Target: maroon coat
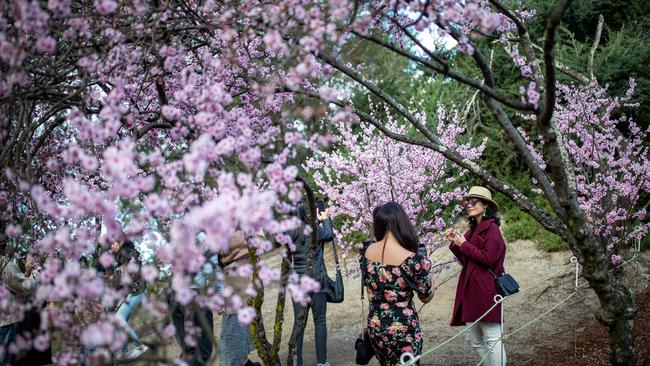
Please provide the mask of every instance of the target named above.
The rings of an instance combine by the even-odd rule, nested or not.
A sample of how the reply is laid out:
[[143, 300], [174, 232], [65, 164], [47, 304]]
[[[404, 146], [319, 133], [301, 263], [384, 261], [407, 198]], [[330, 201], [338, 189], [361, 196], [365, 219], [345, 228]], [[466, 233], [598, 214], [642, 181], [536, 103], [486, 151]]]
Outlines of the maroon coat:
[[[500, 229], [492, 219], [484, 219], [477, 225], [476, 232], [470, 240], [471, 230], [465, 234], [466, 241], [459, 247], [452, 243], [450, 248], [462, 265], [462, 270], [459, 276], [451, 325], [455, 326], [464, 325], [468, 322], [474, 322], [494, 304], [494, 297], [497, 293], [493, 275], [488, 272], [488, 267], [497, 275], [501, 275], [504, 271], [503, 265], [505, 256], [506, 248]], [[501, 322], [501, 305], [499, 304], [481, 320], [487, 322]]]

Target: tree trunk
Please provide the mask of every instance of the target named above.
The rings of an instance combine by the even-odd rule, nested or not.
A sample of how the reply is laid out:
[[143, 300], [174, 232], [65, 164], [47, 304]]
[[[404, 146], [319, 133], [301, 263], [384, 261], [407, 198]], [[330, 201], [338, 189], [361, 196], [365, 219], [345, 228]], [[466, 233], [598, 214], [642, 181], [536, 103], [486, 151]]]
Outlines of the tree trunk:
[[271, 353], [272, 360], [276, 360], [278, 366], [280, 364], [279, 353], [282, 337], [282, 328], [284, 320], [284, 312], [286, 305], [286, 287], [291, 266], [288, 258], [285, 258], [282, 263], [281, 272], [281, 278], [279, 286], [278, 295], [276, 306], [276, 312], [274, 326], [274, 332], [273, 345]]
[[605, 250], [605, 246], [592, 236], [578, 241], [572, 251], [582, 254], [583, 275], [597, 294], [601, 307], [596, 316], [600, 323], [608, 327], [610, 336], [611, 354], [611, 363], [615, 365], [635, 365], [634, 340], [634, 322], [637, 311], [634, 296], [628, 288], [619, 282], [613, 273], [608, 270], [608, 260]]
[[280, 365], [279, 359], [274, 359], [272, 356], [272, 345], [267, 341], [262, 310], [262, 305], [264, 301], [264, 287], [259, 282], [259, 276], [257, 264], [259, 259], [253, 248], [249, 248], [249, 261], [253, 266], [253, 282], [256, 286], [256, 296], [249, 300], [249, 305], [255, 308], [256, 315], [250, 325], [250, 327], [253, 343], [264, 365], [271, 366]]

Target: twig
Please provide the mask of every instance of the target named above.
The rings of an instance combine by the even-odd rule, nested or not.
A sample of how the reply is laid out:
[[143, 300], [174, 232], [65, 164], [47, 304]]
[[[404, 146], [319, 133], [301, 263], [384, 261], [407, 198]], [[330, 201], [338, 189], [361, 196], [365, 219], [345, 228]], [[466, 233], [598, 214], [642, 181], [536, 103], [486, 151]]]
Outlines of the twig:
[[591, 48], [589, 57], [588, 62], [587, 68], [590, 80], [594, 79], [593, 69], [593, 65], [594, 57], [600, 42], [604, 20], [604, 16], [600, 13], [594, 41], [594, 42]]

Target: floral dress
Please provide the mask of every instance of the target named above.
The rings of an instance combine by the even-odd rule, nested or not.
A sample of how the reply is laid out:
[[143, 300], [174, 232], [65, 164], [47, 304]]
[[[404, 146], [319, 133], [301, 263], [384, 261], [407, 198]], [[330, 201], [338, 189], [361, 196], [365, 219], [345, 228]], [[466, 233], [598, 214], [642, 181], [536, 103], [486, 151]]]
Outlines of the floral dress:
[[361, 268], [364, 273], [364, 280], [370, 304], [367, 325], [371, 343], [376, 352], [376, 357], [382, 365], [394, 365], [399, 363], [400, 356], [404, 353], [408, 352], [414, 355], [420, 354], [422, 347], [422, 333], [416, 308], [413, 299], [413, 290], [425, 298], [431, 292], [431, 262], [420, 254], [414, 254], [406, 259], [401, 265], [392, 265], [382, 264], [366, 258], [363, 252], [360, 261]]

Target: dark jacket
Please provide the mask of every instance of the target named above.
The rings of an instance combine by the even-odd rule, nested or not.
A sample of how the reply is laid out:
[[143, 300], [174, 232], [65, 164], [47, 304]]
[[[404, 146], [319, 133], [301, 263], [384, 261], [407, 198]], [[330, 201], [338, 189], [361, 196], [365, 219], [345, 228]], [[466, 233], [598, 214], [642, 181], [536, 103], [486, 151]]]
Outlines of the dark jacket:
[[[506, 248], [500, 229], [492, 219], [484, 219], [479, 223], [473, 236], [471, 230], [465, 234], [466, 241], [459, 247], [452, 243], [450, 248], [462, 265], [456, 292], [455, 301], [451, 323], [452, 326], [464, 325], [468, 322], [474, 322], [494, 304], [494, 298], [497, 294], [494, 276], [488, 272], [487, 268], [491, 269], [496, 275], [500, 275], [505, 271], [503, 266]], [[484, 317], [481, 321], [501, 323], [501, 305], [498, 305]]]
[[[327, 218], [318, 225], [318, 245], [314, 252], [312, 266], [313, 278], [320, 279], [326, 273], [323, 255], [323, 244], [333, 240], [333, 228], [331, 218]], [[296, 250], [293, 254], [293, 269], [299, 274], [305, 274], [307, 269], [307, 259], [310, 252], [311, 242], [311, 235], [305, 235], [302, 233], [303, 229], [302, 227], [291, 232], [290, 235], [293, 241], [296, 246]]]
[[141, 272], [142, 264], [139, 253], [136, 249], [126, 250], [122, 247], [116, 255], [117, 263], [112, 266], [113, 273], [111, 286], [116, 289], [120, 289], [125, 286], [121, 282], [127, 267], [132, 260], [139, 268], [137, 272], [130, 274], [131, 282], [128, 286], [130, 294], [139, 294], [146, 290], [146, 283], [141, 276]]

